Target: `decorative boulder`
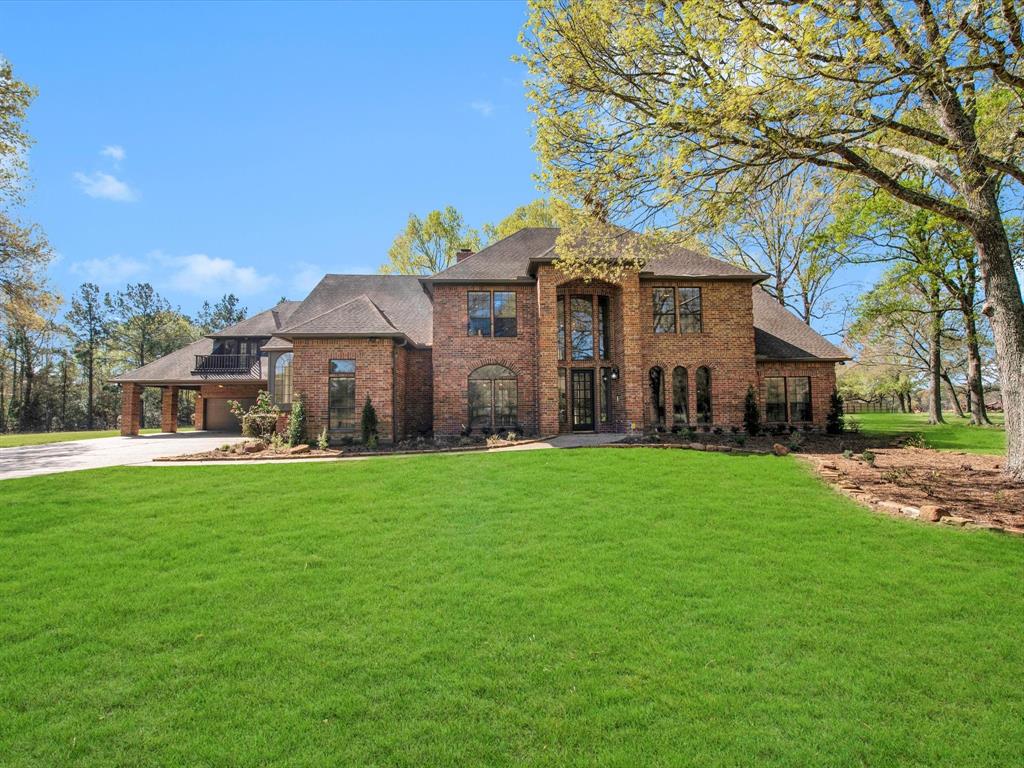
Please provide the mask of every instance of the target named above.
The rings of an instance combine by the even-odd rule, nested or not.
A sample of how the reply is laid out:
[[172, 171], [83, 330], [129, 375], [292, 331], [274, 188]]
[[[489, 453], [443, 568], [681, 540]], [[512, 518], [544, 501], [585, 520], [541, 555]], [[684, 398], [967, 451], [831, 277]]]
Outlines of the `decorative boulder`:
[[305, 454], [310, 452], [310, 448], [308, 444], [298, 444], [293, 446], [288, 449], [288, 453], [291, 455]]
[[936, 505], [926, 505], [928, 504], [920, 506], [920, 519], [926, 521], [933, 522], [937, 522], [949, 513], [946, 510]]
[[789, 455], [790, 451], [788, 447], [779, 443], [774, 443], [772, 447], [772, 451], [774, 455], [779, 456], [784, 456]]

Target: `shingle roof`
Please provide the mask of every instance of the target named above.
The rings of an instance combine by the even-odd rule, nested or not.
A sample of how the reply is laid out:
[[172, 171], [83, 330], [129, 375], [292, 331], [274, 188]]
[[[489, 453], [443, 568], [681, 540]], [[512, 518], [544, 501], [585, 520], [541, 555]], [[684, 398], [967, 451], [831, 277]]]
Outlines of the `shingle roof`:
[[312, 318], [303, 322], [291, 324], [284, 332], [290, 335], [299, 336], [326, 335], [385, 336], [398, 336], [403, 335], [384, 316], [376, 305], [364, 294]]
[[301, 302], [295, 301], [282, 301], [274, 307], [247, 318], [239, 323], [208, 335], [213, 338], [236, 337], [250, 337], [269, 336], [281, 329]]
[[113, 383], [128, 382], [143, 384], [177, 384], [188, 385], [214, 381], [218, 382], [235, 381], [257, 382], [266, 380], [267, 360], [265, 356], [261, 358], [261, 377], [257, 379], [253, 376], [209, 374], [202, 376], [192, 374], [195, 364], [195, 356], [212, 354], [214, 341], [210, 338], [204, 337], [180, 349], [170, 353], [146, 365], [110, 379]]
[[[559, 232], [558, 228], [525, 228], [434, 275], [428, 280], [440, 282], [454, 281], [463, 282], [513, 281], [530, 279], [531, 264], [553, 261], [556, 257], [555, 245]], [[758, 280], [764, 276], [686, 248], [666, 245], [659, 248], [658, 256], [649, 261], [641, 275], [647, 277], [717, 277]]]
[[755, 332], [755, 353], [757, 357], [774, 360], [816, 359], [834, 361], [851, 359], [847, 353], [827, 340], [794, 315], [758, 286], [753, 286], [753, 309]]
[[262, 349], [265, 351], [288, 351], [293, 349], [293, 346], [291, 342], [285, 339], [275, 336], [263, 345]]
[[[285, 338], [295, 335], [381, 335], [388, 326], [390, 334], [403, 334], [417, 345], [430, 345], [432, 340], [432, 304], [418, 276], [400, 275], [339, 275], [329, 274], [324, 277], [302, 303], [292, 312], [287, 325], [276, 334]], [[355, 299], [366, 299], [353, 304]]]

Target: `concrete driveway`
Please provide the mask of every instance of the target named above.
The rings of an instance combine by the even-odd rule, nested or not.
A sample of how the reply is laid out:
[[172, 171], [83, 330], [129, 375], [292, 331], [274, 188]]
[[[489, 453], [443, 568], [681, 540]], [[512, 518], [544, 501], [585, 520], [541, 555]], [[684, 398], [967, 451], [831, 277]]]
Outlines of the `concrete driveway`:
[[154, 434], [135, 437], [111, 437], [7, 448], [0, 448], [0, 480], [44, 474], [105, 467], [149, 464], [157, 457], [207, 451], [224, 444], [243, 440], [239, 435], [204, 431], [169, 434]]

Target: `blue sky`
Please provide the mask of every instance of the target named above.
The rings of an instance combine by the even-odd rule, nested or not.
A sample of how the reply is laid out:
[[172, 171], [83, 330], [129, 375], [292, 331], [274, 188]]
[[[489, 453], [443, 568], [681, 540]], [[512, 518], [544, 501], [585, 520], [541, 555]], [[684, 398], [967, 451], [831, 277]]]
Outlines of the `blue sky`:
[[522, 67], [511, 61], [526, 11], [520, 2], [358, 4], [0, 4], [0, 54], [12, 62], [17, 76], [39, 89], [27, 125], [36, 142], [29, 156], [34, 183], [24, 215], [43, 226], [60, 256], [51, 271], [54, 284], [66, 298], [86, 279], [109, 291], [144, 279], [187, 312], [231, 289], [254, 311], [273, 304], [282, 295], [300, 299], [324, 272], [375, 272], [408, 215], [452, 203], [477, 227], [539, 196]]

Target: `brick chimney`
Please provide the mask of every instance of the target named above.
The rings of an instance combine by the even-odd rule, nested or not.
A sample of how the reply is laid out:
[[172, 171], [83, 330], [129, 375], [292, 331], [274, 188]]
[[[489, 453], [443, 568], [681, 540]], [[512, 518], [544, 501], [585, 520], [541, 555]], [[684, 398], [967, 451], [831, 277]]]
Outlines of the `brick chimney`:
[[464, 259], [470, 256], [475, 252], [470, 249], [466, 248], [462, 248], [457, 251], [456, 256], [456, 263], [460, 262]]

